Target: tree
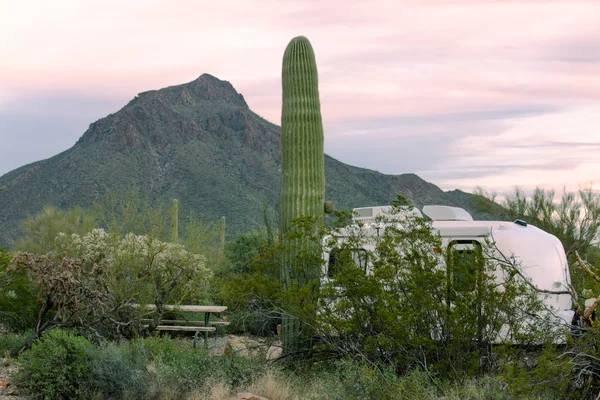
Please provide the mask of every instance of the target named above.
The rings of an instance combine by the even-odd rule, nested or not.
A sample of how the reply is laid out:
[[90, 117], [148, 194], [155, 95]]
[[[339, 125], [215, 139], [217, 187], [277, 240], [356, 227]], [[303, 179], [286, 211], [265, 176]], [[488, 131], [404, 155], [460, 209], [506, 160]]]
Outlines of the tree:
[[182, 300], [198, 295], [202, 290], [203, 284], [210, 276], [210, 271], [204, 266], [204, 256], [189, 252], [181, 245], [163, 242], [151, 237], [129, 234], [124, 237], [112, 236], [99, 228], [83, 236], [59, 234], [55, 240], [55, 248], [47, 254], [15, 253], [9, 268], [14, 271], [26, 270], [30, 281], [37, 287], [40, 306], [33, 336], [27, 345], [48, 329], [59, 327], [78, 327], [90, 339], [98, 341], [121, 336], [134, 336], [144, 332], [139, 320], [145, 311], [134, 305], [138, 304], [156, 304], [154, 323], [150, 323], [147, 330], [154, 330], [164, 313], [164, 305], [168, 303], [179, 304]]
[[[600, 193], [593, 191], [591, 187], [578, 190], [577, 192], [568, 192], [565, 187], [558, 203], [554, 201], [556, 194], [554, 190], [547, 190], [537, 187], [529, 199], [521, 188], [515, 187], [514, 192], [506, 195], [503, 205], [506, 211], [507, 217], [512, 220], [522, 219], [558, 237], [562, 242], [569, 259], [573, 262], [575, 253], [585, 254], [591, 249], [599, 244], [600, 214]], [[496, 196], [486, 192], [482, 187], [477, 187], [475, 193], [479, 198], [483, 197], [493, 202]]]
[[[493, 243], [488, 243], [467, 252], [443, 248], [440, 237], [433, 233], [430, 222], [409, 212], [412, 207], [401, 196], [394, 202], [392, 214], [379, 220], [386, 225], [380, 237], [374, 238], [365, 227], [345, 228], [343, 241], [338, 240], [340, 233], [333, 230], [328, 246], [335, 254], [335, 268], [328, 282], [321, 287], [318, 317], [315, 324], [318, 335], [324, 338], [319, 347], [326, 357], [358, 357], [374, 363], [381, 362], [390, 363], [401, 370], [418, 367], [454, 377], [458, 371], [476, 373], [490, 366], [485, 364], [486, 356], [491, 356], [491, 344], [498, 340], [515, 341], [522, 343], [552, 339], [553, 332], [543, 319], [544, 306], [536, 291], [517, 274], [511, 273], [511, 266], [484, 255], [493, 251]], [[501, 282], [498, 281], [498, 270], [505, 271]], [[540, 319], [532, 323], [532, 315], [538, 315]]]
[[29, 217], [21, 223], [25, 235], [14, 242], [12, 247], [16, 250], [39, 254], [44, 254], [53, 249], [55, 239], [59, 233], [63, 233], [67, 235], [75, 234], [80, 235], [84, 235], [91, 231], [99, 226], [94, 215], [80, 207], [76, 207], [66, 210], [62, 210], [54, 206], [46, 206], [41, 212], [34, 216]]
[[[153, 207], [133, 192], [128, 194], [110, 194], [95, 205], [93, 212], [77, 212], [48, 209], [38, 216], [30, 218], [31, 233], [19, 242], [21, 249], [30, 250], [15, 253], [4, 276], [18, 276], [25, 280], [39, 301], [34, 338], [50, 328], [61, 326], [81, 328], [89, 338], [99, 340], [121, 336], [133, 336], [154, 329], [164, 312], [164, 303], [199, 302], [208, 297], [206, 281], [213, 274], [207, 267], [206, 250], [213, 249], [219, 233], [219, 224], [207, 225], [190, 216], [183, 228], [185, 233], [178, 243], [171, 243], [173, 215], [167, 207]], [[147, 329], [139, 324], [141, 310], [133, 308], [133, 304], [155, 304], [157, 311]], [[87, 231], [92, 222], [105, 228]]]
[[12, 271], [8, 268], [13, 255], [0, 248], [0, 323], [6, 328], [15, 331], [23, 331], [33, 326], [38, 310], [38, 306], [36, 300], [36, 292], [35, 288], [28, 279], [25, 271]]

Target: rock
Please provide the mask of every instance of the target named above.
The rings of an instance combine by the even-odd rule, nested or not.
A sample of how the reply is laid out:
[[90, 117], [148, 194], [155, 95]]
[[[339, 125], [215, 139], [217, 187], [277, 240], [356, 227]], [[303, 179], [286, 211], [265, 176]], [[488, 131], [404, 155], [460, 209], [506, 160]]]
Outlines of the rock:
[[266, 355], [266, 358], [269, 360], [279, 359], [282, 355], [282, 342], [278, 341], [274, 343], [268, 348]]
[[235, 355], [246, 356], [250, 355], [250, 352], [256, 352], [260, 351], [261, 345], [258, 341], [245, 337], [229, 335], [227, 337], [227, 343], [225, 347], [228, 354], [234, 353]]

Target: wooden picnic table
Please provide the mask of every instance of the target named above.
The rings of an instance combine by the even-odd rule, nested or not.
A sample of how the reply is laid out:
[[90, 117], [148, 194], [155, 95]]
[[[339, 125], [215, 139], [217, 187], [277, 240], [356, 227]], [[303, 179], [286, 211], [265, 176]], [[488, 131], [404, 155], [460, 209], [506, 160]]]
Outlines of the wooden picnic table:
[[[196, 347], [199, 332], [204, 332], [204, 343], [206, 348], [208, 348], [208, 332], [215, 332], [215, 344], [217, 344], [219, 327], [230, 324], [224, 321], [210, 321], [211, 314], [219, 314], [228, 308], [225, 306], [212, 306], [190, 305], [163, 305], [164, 309], [170, 311], [179, 311], [187, 313], [204, 313], [204, 321], [170, 320], [161, 320], [161, 324], [156, 327], [157, 330], [166, 331], [188, 331], [195, 332], [193, 346]], [[156, 305], [152, 304], [144, 305], [144, 309], [152, 310], [156, 310]], [[170, 323], [179, 323], [187, 323], [187, 325], [166, 325]]]

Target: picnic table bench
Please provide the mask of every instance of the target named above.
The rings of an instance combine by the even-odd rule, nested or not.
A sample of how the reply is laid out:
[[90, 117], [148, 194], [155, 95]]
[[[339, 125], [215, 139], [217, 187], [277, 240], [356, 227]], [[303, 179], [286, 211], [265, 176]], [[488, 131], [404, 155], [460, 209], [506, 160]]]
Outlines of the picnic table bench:
[[[211, 314], [219, 314], [228, 308], [225, 306], [210, 306], [188, 305], [164, 305], [164, 309], [170, 311], [174, 311], [186, 313], [204, 313], [204, 321], [191, 321], [184, 318], [183, 320], [173, 319], [161, 319], [160, 323], [155, 329], [161, 331], [187, 331], [194, 332], [194, 338], [193, 345], [196, 349], [199, 332], [204, 332], [204, 345], [208, 349], [208, 332], [215, 332], [215, 346], [217, 342], [220, 327], [229, 325], [228, 321], [210, 321]], [[156, 310], [156, 304], [145, 305], [146, 310]], [[153, 321], [150, 319], [143, 319], [142, 322], [148, 322]]]

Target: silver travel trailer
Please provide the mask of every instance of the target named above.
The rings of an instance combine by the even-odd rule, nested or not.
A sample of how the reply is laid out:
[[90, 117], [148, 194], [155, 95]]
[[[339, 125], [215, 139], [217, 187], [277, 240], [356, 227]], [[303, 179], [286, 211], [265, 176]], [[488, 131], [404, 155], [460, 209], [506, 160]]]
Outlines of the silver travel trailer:
[[[566, 291], [570, 283], [570, 273], [564, 249], [558, 238], [534, 226], [518, 220], [514, 222], [502, 221], [474, 221], [471, 215], [463, 208], [433, 205], [429, 205], [420, 210], [414, 208], [409, 212], [418, 217], [425, 215], [430, 218], [433, 231], [440, 234], [443, 246], [449, 250], [458, 250], [462, 252], [474, 251], [477, 245], [484, 245], [488, 239], [494, 241], [499, 260], [516, 261], [523, 276], [539, 289], [549, 291]], [[367, 233], [364, 248], [353, 250], [353, 260], [368, 272], [370, 268], [367, 252], [374, 250], [377, 238], [383, 234], [386, 225], [378, 222], [378, 217], [391, 213], [392, 206], [354, 208], [356, 226], [350, 226], [342, 229], [336, 237], [340, 242], [354, 234], [360, 223], [363, 234]], [[546, 294], [542, 296], [544, 302], [558, 323], [570, 326], [574, 315], [570, 294], [562, 294]], [[322, 280], [327, 282], [330, 278], [330, 263], [335, 261], [334, 249], [326, 247], [332, 237], [324, 238], [324, 244]], [[501, 268], [497, 268], [495, 275], [500, 283], [504, 273]]]

